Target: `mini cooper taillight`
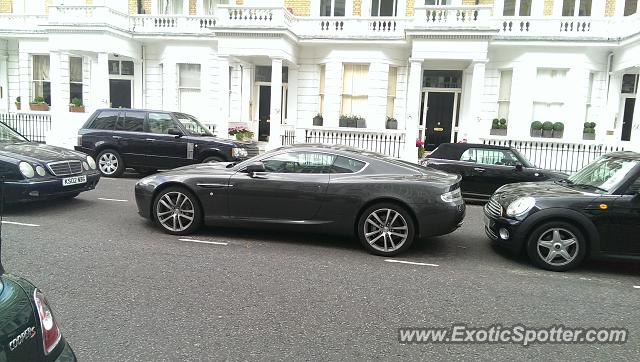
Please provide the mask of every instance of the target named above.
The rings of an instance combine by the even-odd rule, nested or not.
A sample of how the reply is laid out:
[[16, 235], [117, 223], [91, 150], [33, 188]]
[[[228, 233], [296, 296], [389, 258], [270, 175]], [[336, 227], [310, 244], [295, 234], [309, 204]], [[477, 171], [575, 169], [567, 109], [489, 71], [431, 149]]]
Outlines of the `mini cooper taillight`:
[[34, 300], [36, 305], [41, 328], [43, 344], [45, 354], [49, 354], [57, 345], [61, 338], [61, 334], [54, 317], [51, 309], [44, 296], [40, 291], [36, 290], [34, 293]]

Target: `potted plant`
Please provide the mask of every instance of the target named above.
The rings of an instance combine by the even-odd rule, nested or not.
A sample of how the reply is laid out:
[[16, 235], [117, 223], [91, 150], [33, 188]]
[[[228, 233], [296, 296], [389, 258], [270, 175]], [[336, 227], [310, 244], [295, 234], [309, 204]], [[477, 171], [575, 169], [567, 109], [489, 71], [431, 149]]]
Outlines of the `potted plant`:
[[583, 134], [583, 140], [595, 140], [595, 130], [596, 124], [593, 122], [586, 122], [584, 123]]
[[341, 115], [339, 119], [339, 127], [360, 128], [366, 128], [366, 123], [365, 119], [359, 116], [351, 115]]
[[418, 149], [418, 159], [422, 159], [424, 157], [425, 153], [425, 149], [424, 147], [425, 143], [423, 140], [419, 139], [417, 139], [416, 142], [416, 146]]
[[69, 112], [85, 113], [85, 108], [83, 104], [82, 105], [82, 100], [76, 97], [71, 100], [71, 102], [69, 106]]
[[241, 141], [249, 141], [253, 139], [254, 133], [242, 126], [237, 126], [239, 127], [231, 128], [229, 131], [229, 135], [235, 136], [236, 140]]
[[357, 116], [355, 116], [356, 126], [358, 128], [366, 128], [366, 121], [363, 117]]
[[535, 121], [531, 123], [531, 127], [530, 132], [531, 137], [542, 137], [542, 131], [543, 125], [542, 123], [538, 121]]
[[48, 111], [49, 109], [49, 105], [44, 101], [46, 100], [42, 97], [38, 96], [34, 98], [32, 102], [30, 102], [30, 109], [33, 111]]
[[339, 118], [339, 127], [349, 127], [349, 123], [348, 121], [349, 117], [345, 115], [341, 115]]
[[547, 121], [542, 124], [542, 137], [546, 138], [550, 138], [553, 137], [553, 123], [548, 121]]
[[557, 122], [553, 124], [553, 138], [561, 138], [563, 137], [564, 125], [562, 122]]
[[386, 129], [397, 129], [398, 125], [398, 123], [397, 119], [390, 117], [387, 116], [386, 123]]
[[499, 119], [495, 118], [492, 122], [492, 126], [490, 131], [490, 135], [505, 136], [507, 135], [507, 122], [505, 118]]
[[17, 98], [16, 96], [15, 105], [17, 110], [21, 110], [21, 98], [19, 95]]
[[313, 117], [313, 126], [323, 126], [323, 117], [319, 112], [317, 115]]

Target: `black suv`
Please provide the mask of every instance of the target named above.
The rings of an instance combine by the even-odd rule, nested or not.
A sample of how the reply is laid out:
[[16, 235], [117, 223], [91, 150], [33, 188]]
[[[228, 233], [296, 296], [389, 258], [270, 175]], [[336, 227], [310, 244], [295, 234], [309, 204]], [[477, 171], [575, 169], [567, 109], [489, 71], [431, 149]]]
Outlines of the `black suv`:
[[611, 257], [640, 260], [640, 173], [640, 154], [631, 152], [619, 152], [606, 155], [594, 161], [567, 179], [559, 181], [509, 184], [498, 189], [485, 207], [485, 231], [490, 238], [516, 252], [525, 250], [532, 261], [542, 268], [554, 271], [564, 271], [576, 266], [586, 257]]
[[211, 131], [204, 126], [194, 117], [184, 113], [147, 110], [121, 109], [99, 109], [93, 114], [79, 131], [78, 144], [75, 148], [96, 158], [100, 172], [106, 177], [119, 177], [128, 166], [146, 174], [159, 169], [168, 169], [196, 163], [211, 162], [237, 162], [259, 154], [256, 144], [234, 141], [215, 137]]

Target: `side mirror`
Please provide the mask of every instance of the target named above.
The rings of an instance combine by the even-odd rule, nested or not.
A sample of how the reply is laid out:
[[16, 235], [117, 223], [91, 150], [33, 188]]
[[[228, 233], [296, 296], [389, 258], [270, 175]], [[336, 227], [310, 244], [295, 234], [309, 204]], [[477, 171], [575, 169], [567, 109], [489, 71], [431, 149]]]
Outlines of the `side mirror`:
[[167, 132], [169, 135], [173, 135], [177, 137], [175, 138], [179, 138], [183, 136], [183, 134], [179, 129], [173, 128], [171, 128], [167, 130]]
[[515, 166], [515, 171], [523, 171], [523, 165], [519, 163], [518, 162]]
[[245, 167], [245, 172], [247, 172], [252, 177], [254, 173], [261, 172], [266, 172], [265, 167], [263, 163], [261, 162], [254, 162]]

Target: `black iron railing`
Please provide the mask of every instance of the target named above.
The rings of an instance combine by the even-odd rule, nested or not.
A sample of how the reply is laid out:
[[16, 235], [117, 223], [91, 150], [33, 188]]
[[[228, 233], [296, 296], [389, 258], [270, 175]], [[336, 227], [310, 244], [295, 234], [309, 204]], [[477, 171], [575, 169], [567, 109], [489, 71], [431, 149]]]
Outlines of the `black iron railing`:
[[281, 137], [282, 145], [293, 145], [295, 142], [295, 128], [291, 127], [283, 127]]
[[29, 140], [34, 142], [45, 143], [46, 134], [51, 128], [51, 116], [44, 114], [16, 113], [0, 113], [0, 122], [4, 123], [17, 131]]
[[541, 168], [568, 173], [576, 172], [600, 156], [610, 152], [623, 151], [625, 147], [613, 145], [591, 144], [581, 144], [550, 142], [505, 140], [487, 139], [482, 141], [485, 144], [511, 147], [516, 149], [521, 153], [535, 165]]
[[341, 130], [305, 129], [305, 143], [316, 143], [338, 145], [344, 145], [361, 149], [381, 153], [393, 157], [400, 157], [405, 141], [405, 137], [404, 133], [383, 133], [356, 131]]

